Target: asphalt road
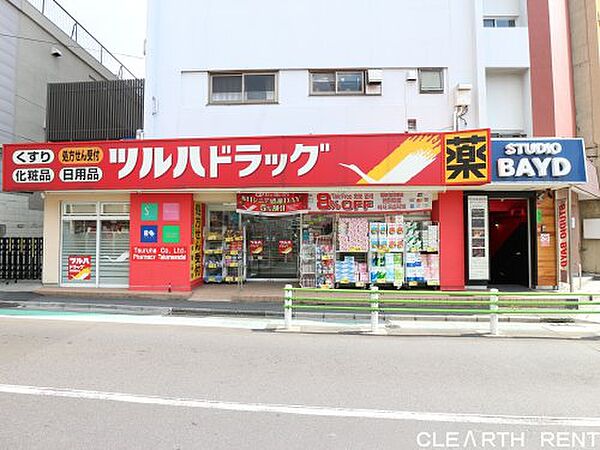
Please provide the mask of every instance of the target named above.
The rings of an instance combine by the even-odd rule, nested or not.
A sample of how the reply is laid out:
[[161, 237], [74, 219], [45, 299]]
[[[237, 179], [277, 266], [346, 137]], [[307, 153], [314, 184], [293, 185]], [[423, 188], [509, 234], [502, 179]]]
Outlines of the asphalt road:
[[[34, 320], [22, 319], [0, 319], [0, 449], [111, 449], [115, 448], [166, 449], [403, 449], [436, 448], [600, 448], [600, 340], [454, 338], [289, 334], [226, 329]], [[551, 443], [583, 444], [550, 447]]]

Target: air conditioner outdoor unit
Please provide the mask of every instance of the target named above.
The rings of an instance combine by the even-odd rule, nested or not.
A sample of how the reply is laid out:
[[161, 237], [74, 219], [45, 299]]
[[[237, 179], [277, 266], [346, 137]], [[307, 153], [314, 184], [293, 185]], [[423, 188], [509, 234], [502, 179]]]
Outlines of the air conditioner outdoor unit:
[[367, 83], [371, 84], [376, 83], [382, 83], [383, 79], [383, 70], [381, 69], [368, 69], [367, 72]]
[[406, 72], [406, 81], [412, 82], [416, 82], [418, 78], [418, 74], [417, 70], [411, 69]]

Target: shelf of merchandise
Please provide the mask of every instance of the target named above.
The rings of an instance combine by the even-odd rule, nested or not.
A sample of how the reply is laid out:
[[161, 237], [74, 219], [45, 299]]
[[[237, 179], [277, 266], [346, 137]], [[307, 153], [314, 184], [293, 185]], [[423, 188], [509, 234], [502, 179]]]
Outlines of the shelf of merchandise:
[[224, 278], [223, 269], [223, 235], [221, 231], [205, 231], [204, 256], [204, 283], [222, 283]]
[[315, 275], [316, 287], [325, 288], [331, 288], [335, 287], [335, 262], [334, 239], [333, 235], [317, 236], [315, 242]]
[[[438, 226], [438, 234], [436, 238], [438, 243], [438, 247], [428, 247], [422, 248], [425, 243], [422, 237], [420, 241], [422, 246], [407, 248], [405, 248], [406, 254], [410, 253], [422, 255], [439, 255], [439, 224], [433, 221], [423, 221], [423, 224], [428, 227], [433, 226]], [[438, 288], [440, 284], [439, 277], [439, 260], [438, 262], [438, 268], [437, 279], [415, 280], [406, 280], [406, 286], [409, 288], [414, 288], [418, 289], [423, 288]], [[408, 269], [407, 262], [405, 262], [405, 271]]]
[[303, 243], [300, 255], [300, 286], [306, 288], [312, 288], [316, 287], [316, 244]]
[[238, 283], [243, 282], [244, 278], [245, 266], [244, 268], [245, 260], [244, 256], [245, 242], [243, 230], [237, 230], [227, 229], [224, 234], [224, 251], [223, 255], [224, 273], [224, 283]]
[[204, 279], [205, 283], [236, 283], [243, 279], [244, 253], [244, 240], [242, 231], [224, 228], [220, 231], [210, 231], [206, 232], [206, 236], [204, 250]]

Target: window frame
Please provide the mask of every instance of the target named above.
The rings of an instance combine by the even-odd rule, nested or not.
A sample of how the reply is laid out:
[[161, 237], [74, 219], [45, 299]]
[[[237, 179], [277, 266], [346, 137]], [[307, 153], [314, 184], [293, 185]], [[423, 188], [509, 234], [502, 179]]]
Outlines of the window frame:
[[[60, 235], [59, 242], [59, 257], [58, 274], [59, 286], [69, 288], [129, 288], [129, 282], [127, 285], [115, 284], [100, 284], [101, 275], [100, 262], [101, 225], [103, 221], [120, 220], [127, 220], [130, 224], [130, 240], [132, 234], [130, 211], [126, 214], [103, 214], [103, 206], [106, 204], [116, 205], [117, 204], [124, 204], [129, 205], [129, 211], [132, 203], [125, 201], [62, 201], [60, 207], [60, 222], [59, 231]], [[63, 282], [63, 274], [62, 270], [64, 261], [63, 255], [64, 237], [64, 223], [74, 221], [88, 221], [96, 223], [96, 231], [95, 242], [96, 250], [94, 256], [96, 263], [96, 277], [93, 283], [67, 283]], [[78, 213], [74, 214], [67, 211], [69, 205], [95, 205], [96, 213]], [[128, 263], [131, 264], [131, 258]]]
[[[225, 105], [264, 104], [278, 104], [278, 71], [234, 71], [230, 72], [224, 71], [220, 72], [208, 72], [208, 105]], [[245, 100], [245, 75], [272, 75], [274, 78], [274, 91], [273, 100]], [[221, 76], [241, 76], [241, 100], [233, 100], [215, 101], [213, 98], [213, 78]]]
[[[444, 94], [446, 86], [445, 77], [445, 69], [440, 67], [430, 67], [426, 68], [418, 68], [418, 74], [419, 94]], [[422, 72], [439, 72], [441, 76], [441, 89], [424, 89], [422, 83]]]
[[[309, 70], [309, 96], [362, 96], [366, 95], [366, 69], [331, 69], [325, 70]], [[338, 75], [345, 73], [361, 73], [361, 91], [338, 91]], [[334, 83], [335, 91], [331, 92], [321, 92], [313, 90], [313, 74], [334, 74]]]
[[[484, 15], [482, 24], [484, 28], [503, 28], [501, 29], [508, 28], [517, 28], [518, 18], [518, 16], [485, 16]], [[497, 24], [499, 20], [504, 20], [509, 22], [510, 24], [511, 19], [514, 23], [514, 26], [500, 26], [502, 27], [497, 26]], [[491, 27], [486, 27], [485, 24], [486, 21], [493, 21], [494, 25]]]

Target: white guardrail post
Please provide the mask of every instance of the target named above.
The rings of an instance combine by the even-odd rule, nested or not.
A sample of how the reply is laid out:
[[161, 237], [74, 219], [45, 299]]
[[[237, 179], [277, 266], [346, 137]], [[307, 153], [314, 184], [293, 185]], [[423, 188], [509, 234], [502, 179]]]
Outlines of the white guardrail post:
[[291, 284], [286, 284], [284, 290], [284, 315], [285, 329], [290, 330], [292, 327], [292, 305], [293, 293]]
[[[490, 334], [495, 336], [498, 335], [498, 314], [494, 313], [490, 313]], [[498, 294], [498, 289], [493, 288], [489, 290], [491, 291], [490, 298], [490, 311], [498, 311], [498, 296], [494, 294]]]
[[379, 298], [380, 294], [379, 294], [377, 286], [372, 286], [370, 294], [371, 318], [371, 332], [377, 332], [379, 325]]

